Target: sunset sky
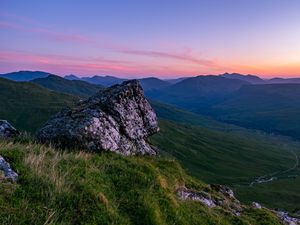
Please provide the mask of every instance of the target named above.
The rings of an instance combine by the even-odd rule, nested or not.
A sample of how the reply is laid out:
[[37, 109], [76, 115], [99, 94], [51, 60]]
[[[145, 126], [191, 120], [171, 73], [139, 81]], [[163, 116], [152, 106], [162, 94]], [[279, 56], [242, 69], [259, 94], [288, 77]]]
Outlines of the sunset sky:
[[155, 76], [164, 78], [208, 74], [218, 74], [226, 72], [237, 72], [247, 74], [255, 74], [264, 77], [284, 76], [293, 77], [300, 77], [300, 0], [189, 0], [147, 0], [105, 0], [54, 0], [48, 1], [18, 0], [0, 0], [0, 73], [22, 70], [41, 70], [61, 75], [74, 74], [81, 76], [94, 75], [112, 75], [131, 78], [136, 77]]

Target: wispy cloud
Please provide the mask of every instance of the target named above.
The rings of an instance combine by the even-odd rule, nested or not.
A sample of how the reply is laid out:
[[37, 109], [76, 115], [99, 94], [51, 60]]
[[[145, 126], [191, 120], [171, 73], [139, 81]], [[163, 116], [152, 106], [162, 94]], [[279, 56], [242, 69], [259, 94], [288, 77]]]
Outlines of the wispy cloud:
[[88, 57], [69, 56], [65, 55], [45, 54], [39, 54], [27, 52], [19, 51], [1, 51], [0, 49], [0, 61], [14, 61], [33, 62], [37, 62], [41, 61], [44, 63], [58, 63], [62, 64], [69, 63], [99, 63], [120, 64], [131, 64], [131, 61], [121, 60], [109, 59], [101, 56], [86, 58]]
[[139, 77], [144, 74], [149, 75], [162, 76], [160, 77], [170, 76], [195, 75], [199, 73], [196, 68], [184, 68], [177, 66], [159, 66], [147, 65], [135, 62], [109, 59], [103, 57], [89, 58], [90, 59], [85, 58], [59, 55], [35, 54], [26, 52], [6, 51], [0, 51], [0, 62], [1, 72], [9, 72], [17, 70], [44, 70], [55, 74], [62, 75], [72, 73], [83, 75], [93, 75], [97, 74], [101, 75], [125, 75], [128, 77]]
[[34, 70], [39, 69], [46, 70], [58, 74], [74, 73], [87, 74], [94, 74], [110, 72], [119, 72], [123, 71], [125, 73], [129, 72], [134, 71], [135, 65], [130, 62], [126, 61], [107, 59], [103, 57], [89, 58], [85, 58], [79, 57], [58, 55], [36, 54], [24, 52], [8, 51], [0, 51], [0, 64], [2, 65], [6, 64], [11, 66], [17, 69], [20, 65], [22, 68], [21, 69], [32, 69]]
[[4, 22], [0, 22], [0, 28], [11, 29], [18, 30], [23, 32], [34, 33], [42, 36], [48, 39], [57, 41], [68, 42], [73, 42], [83, 44], [95, 44], [95, 41], [87, 37], [81, 35], [73, 34], [68, 34], [57, 32], [52, 31], [42, 28], [30, 28], [16, 24], [12, 23]]
[[128, 54], [138, 55], [150, 57], [162, 58], [166, 58], [180, 60], [186, 61], [202, 65], [209, 66], [216, 66], [216, 63], [213, 61], [205, 59], [200, 59], [196, 57], [182, 53], [178, 54], [179, 53], [162, 52], [158, 51], [137, 50], [124, 50], [120, 51], [120, 52]]
[[[177, 73], [186, 74], [196, 74], [203, 73], [208, 70], [215, 71], [229, 70], [215, 60], [205, 58], [193, 55], [191, 51], [168, 51], [146, 50], [140, 50], [133, 47], [102, 38], [97, 38], [79, 34], [54, 31], [40, 26], [39, 23], [29, 18], [15, 15], [5, 16], [12, 18], [14, 22], [9, 21], [9, 22], [4, 21], [0, 22], [0, 28], [20, 31], [21, 32], [31, 33], [49, 41], [77, 44], [81, 46], [93, 47], [93, 48], [109, 50], [114, 54], [116, 58], [110, 59], [103, 57], [93, 58], [77, 57], [53, 55], [41, 54], [30, 54], [14, 51], [14, 53], [10, 52], [2, 52], [0, 55], [0, 60], [10, 61], [12, 62], [17, 61], [21, 58], [29, 63], [34, 63], [36, 66], [39, 62], [44, 66], [47, 64], [66, 66], [79, 69], [83, 72], [85, 66], [86, 71], [93, 70], [105, 71], [109, 73], [109, 69], [113, 72], [119, 72], [123, 69], [124, 73], [139, 73], [143, 74], [147, 73], [152, 74], [156, 73], [165, 74]], [[151, 58], [157, 58], [162, 59], [160, 63], [149, 65], [148, 60], [144, 60], [140, 57], [136, 57], [130, 61], [118, 60], [122, 59], [128, 55], [141, 56]], [[21, 23], [16, 23], [15, 21], [19, 21]]]

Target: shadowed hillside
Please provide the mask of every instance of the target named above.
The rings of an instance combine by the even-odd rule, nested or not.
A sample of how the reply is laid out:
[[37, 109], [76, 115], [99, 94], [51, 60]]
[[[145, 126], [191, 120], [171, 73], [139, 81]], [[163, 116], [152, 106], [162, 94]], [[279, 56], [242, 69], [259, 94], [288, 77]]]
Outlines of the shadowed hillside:
[[208, 110], [207, 113], [221, 120], [247, 127], [260, 129], [270, 133], [277, 133], [300, 139], [300, 84], [270, 84], [266, 85], [252, 85], [244, 86], [221, 103], [215, 105]]
[[32, 83], [15, 82], [5, 79], [0, 78], [0, 101], [2, 106], [0, 108], [0, 118], [8, 120], [18, 128], [18, 129], [33, 132], [38, 128], [42, 126], [49, 118], [52, 115], [64, 107], [72, 105], [76, 101], [80, 98], [73, 96], [69, 95], [55, 92], [49, 90]]
[[102, 87], [104, 86], [91, 84], [84, 81], [76, 80], [68, 80], [55, 75], [51, 75], [45, 78], [41, 78], [35, 79], [30, 82], [32, 82], [51, 90], [59, 92], [64, 93], [81, 96], [82, 97], [88, 97], [94, 94], [105, 87]]
[[30, 81], [34, 79], [41, 78], [45, 78], [50, 75], [51, 75], [50, 73], [39, 71], [21, 71], [17, 72], [13, 72], [5, 74], [0, 74], [0, 78], [4, 78], [9, 79], [15, 81]]
[[192, 111], [196, 110], [200, 108], [206, 108], [212, 105], [221, 101], [231, 93], [239, 89], [242, 85], [249, 84], [248, 82], [240, 80], [234, 79], [230, 79], [218, 76], [199, 76], [186, 79], [162, 90], [154, 92], [146, 92], [146, 94], [149, 98], [172, 104]]

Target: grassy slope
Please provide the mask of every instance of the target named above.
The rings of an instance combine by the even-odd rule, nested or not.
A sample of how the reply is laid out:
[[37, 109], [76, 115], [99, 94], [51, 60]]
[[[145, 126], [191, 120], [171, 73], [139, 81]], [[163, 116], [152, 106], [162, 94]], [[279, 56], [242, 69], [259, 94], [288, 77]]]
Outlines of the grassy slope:
[[[258, 201], [262, 204], [267, 205], [273, 208], [278, 208], [288, 210], [292, 212], [300, 209], [300, 195], [299, 191], [300, 183], [300, 176], [294, 179], [290, 179], [278, 180], [273, 182], [254, 186], [255, 187], [236, 187], [234, 191], [235, 191], [238, 199], [245, 203], [249, 203], [253, 201]], [[300, 172], [298, 168], [298, 175]]]
[[274, 215], [268, 211], [248, 208], [237, 218], [222, 208], [218, 207], [210, 209], [198, 202], [182, 201], [178, 198], [175, 191], [178, 186], [185, 185], [198, 191], [204, 190], [212, 195], [223, 197], [213, 191], [206, 185], [186, 175], [182, 168], [174, 161], [161, 158], [139, 157], [124, 157], [114, 154], [91, 154], [80, 152], [67, 153], [51, 149], [31, 142], [15, 143], [0, 141], [0, 154], [6, 158], [20, 175], [18, 184], [12, 184], [0, 181], [0, 224], [123, 224], [206, 224], [268, 224], [273, 225], [280, 224]]
[[[296, 152], [300, 158], [300, 149], [299, 144], [283, 137], [275, 136], [269, 136], [262, 133], [248, 130], [239, 127], [218, 122], [206, 117], [183, 111], [176, 108], [155, 102], [151, 102], [159, 117], [164, 119], [160, 121], [161, 132], [152, 138], [152, 141], [159, 146], [162, 151], [178, 159], [188, 169], [189, 173], [208, 182], [226, 183], [234, 186], [239, 198], [245, 202], [258, 201], [270, 207], [278, 207], [293, 210], [300, 206], [299, 179], [283, 179], [271, 183], [256, 185], [253, 187], [236, 185], [252, 182], [255, 177], [276, 171], [282, 171], [290, 167], [295, 163], [295, 159], [291, 151]], [[284, 175], [286, 176], [295, 174], [300, 175], [300, 167]]]
[[285, 170], [294, 163], [294, 159], [293, 155], [289, 153], [287, 149], [281, 148], [274, 144], [248, 138], [209, 130], [195, 126], [175, 124], [174, 122], [161, 120], [160, 122], [161, 132], [153, 137], [152, 140], [161, 150], [170, 154], [181, 161], [184, 166], [189, 169], [190, 173], [209, 182], [213, 182], [230, 184], [241, 183], [250, 183], [255, 177], [276, 171]]
[[83, 97], [88, 97], [94, 94], [103, 88], [102, 86], [88, 83], [88, 82], [77, 80], [68, 80], [58, 76], [52, 75], [50, 75], [49, 77], [36, 79], [32, 81], [31, 82], [35, 83], [48, 89], [59, 92], [64, 93], [75, 95]]
[[39, 86], [31, 83], [15, 82], [0, 78], [0, 100], [1, 104], [0, 111], [0, 119], [5, 119], [11, 122], [15, 126], [19, 129], [28, 131], [33, 132], [48, 120], [50, 116], [64, 107], [72, 105], [78, 98], [70, 95], [53, 92]]

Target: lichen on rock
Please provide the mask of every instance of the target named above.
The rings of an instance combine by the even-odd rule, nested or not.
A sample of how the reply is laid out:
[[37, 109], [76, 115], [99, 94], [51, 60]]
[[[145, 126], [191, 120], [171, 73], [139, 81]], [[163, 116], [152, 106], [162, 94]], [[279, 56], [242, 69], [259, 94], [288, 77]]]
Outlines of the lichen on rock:
[[137, 80], [125, 81], [120, 85], [115, 85], [109, 88], [99, 92], [95, 95], [86, 100], [80, 102], [73, 108], [69, 109], [65, 109], [53, 116], [43, 128], [38, 131], [37, 136], [40, 141], [44, 143], [49, 143], [62, 148], [71, 148], [84, 149], [96, 152], [107, 151], [111, 151], [126, 155], [146, 154], [153, 155], [157, 154], [157, 149], [146, 142], [148, 137], [159, 131], [156, 115], [151, 106], [144, 96], [142, 88]]

